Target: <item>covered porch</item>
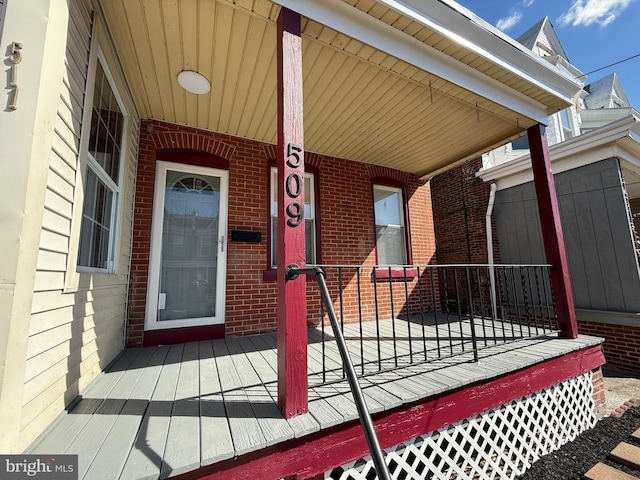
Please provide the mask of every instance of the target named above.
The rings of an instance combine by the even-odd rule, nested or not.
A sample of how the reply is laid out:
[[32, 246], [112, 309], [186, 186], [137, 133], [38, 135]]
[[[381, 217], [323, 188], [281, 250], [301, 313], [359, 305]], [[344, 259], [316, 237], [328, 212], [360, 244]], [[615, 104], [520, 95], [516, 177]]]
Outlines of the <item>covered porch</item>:
[[[560, 336], [574, 338], [577, 334], [543, 122], [549, 114], [568, 106], [580, 85], [454, 2], [346, 1], [258, 1], [162, 2], [159, 10], [146, 1], [128, 2], [121, 0], [101, 5], [134, 102], [147, 130], [142, 133], [135, 208], [141, 223], [134, 225], [132, 254], [136, 277], [129, 288], [132, 302], [127, 323], [130, 346], [167, 342], [155, 333], [179, 334], [161, 319], [168, 295], [159, 289], [160, 254], [153, 252], [161, 237], [146, 232], [159, 224], [157, 214], [148, 207], [162, 199], [155, 167], [167, 159], [230, 171], [230, 212], [234, 201], [251, 216], [268, 194], [270, 211], [267, 226], [239, 217], [234, 223], [257, 225], [250, 233], [266, 230], [267, 266], [263, 282], [276, 281], [270, 301], [277, 297], [278, 407], [287, 419], [308, 412], [306, 334], [308, 289], [303, 275], [294, 280], [285, 276], [285, 268], [317, 262], [309, 257], [306, 186], [307, 163], [323, 176], [324, 157], [367, 166], [367, 186], [390, 178], [400, 203], [409, 183], [421, 184], [414, 189], [427, 196], [426, 181], [436, 173], [526, 133], [530, 137], [547, 257]], [[247, 269], [259, 270], [256, 264], [246, 265], [239, 253], [250, 250], [245, 244], [226, 246], [226, 224], [220, 223], [209, 252], [217, 252], [216, 323], [224, 322], [223, 335], [229, 335], [231, 313], [225, 304], [244, 297], [254, 299], [251, 285], [241, 283]], [[378, 262], [377, 230], [372, 241], [341, 248], [342, 239], [317, 223], [315, 251], [330, 249], [340, 264], [354, 258], [363, 264]], [[416, 206], [412, 219], [406, 207], [395, 225], [405, 253], [397, 263], [412, 263], [411, 253], [422, 244], [434, 247], [417, 261], [435, 263], [435, 240], [429, 237], [429, 216], [423, 228], [415, 228]], [[257, 163], [270, 164], [269, 191], [260, 199], [248, 198], [248, 191], [260, 182], [246, 181]], [[198, 74], [209, 83], [203, 94], [190, 94], [176, 81], [182, 73]], [[204, 131], [217, 143], [206, 152], [210, 159], [186, 159], [185, 149], [206, 150], [201, 144], [189, 144]], [[326, 191], [336, 211], [349, 202], [349, 180], [341, 192], [336, 182]], [[266, 163], [255, 154], [242, 158], [239, 138], [250, 140], [267, 155]], [[336, 230], [352, 221], [347, 208], [331, 219]], [[156, 198], [147, 197], [148, 183], [156, 182]], [[400, 268], [389, 269], [389, 277], [403, 276]], [[240, 324], [247, 324], [240, 309], [235, 309]], [[327, 169], [332, 183], [341, 173]], [[410, 240], [410, 219], [414, 224], [414, 240]], [[223, 275], [228, 266], [239, 274]], [[172, 129], [172, 123], [186, 126]]]
[[[186, 478], [250, 478], [311, 477], [368, 455], [331, 333], [322, 330], [326, 317], [311, 281], [286, 276], [287, 267], [317, 263], [306, 257], [306, 174], [314, 169], [323, 201], [314, 241], [325, 263], [357, 268], [343, 303], [340, 272], [327, 276], [336, 307], [345, 306], [343, 329], [384, 449], [586, 375], [603, 364], [598, 339], [578, 336], [544, 128], [546, 116], [569, 106], [580, 85], [453, 1], [371, 0], [348, 1], [188, 0], [70, 0], [64, 88], [58, 150], [69, 151], [73, 186], [65, 220], [47, 228], [63, 231], [70, 258], [40, 285], [42, 319], [63, 305], [71, 311], [55, 316], [63, 341], [49, 335], [49, 323], [35, 323], [31, 350], [23, 349], [32, 369], [26, 440], [61, 409], [45, 400], [65, 401], [79, 393], [78, 401], [39, 436], [28, 451], [78, 453], [81, 478], [161, 478], [184, 474]], [[465, 266], [451, 275], [437, 270], [428, 181], [433, 174], [526, 133], [529, 137], [547, 262], [548, 309], [542, 310], [541, 287], [529, 295], [537, 275], [507, 274], [487, 281], [497, 266]], [[112, 188], [108, 248], [88, 269], [76, 258], [79, 244], [100, 238], [80, 238], [83, 204], [94, 171]], [[164, 264], [189, 257], [189, 268], [196, 269], [206, 255], [217, 270], [205, 278], [175, 277], [208, 299], [202, 314], [189, 311], [189, 296], [164, 319], [169, 293], [161, 287]], [[379, 265], [375, 188], [396, 195], [399, 219], [392, 228], [405, 255], [393, 265]], [[162, 232], [163, 222], [180, 209], [163, 208], [166, 191], [217, 191], [202, 215], [183, 207], [175, 231]], [[177, 76], [184, 72], [205, 76], [211, 89], [197, 95], [180, 87]], [[66, 343], [84, 343], [85, 328], [98, 336], [89, 369], [80, 346], [69, 354]], [[177, 345], [125, 350], [87, 389], [82, 388], [121, 347], [168, 343]], [[102, 132], [118, 99], [126, 99], [115, 132]], [[188, 329], [198, 342], [175, 343], [175, 336]], [[368, 298], [361, 297], [360, 269], [366, 266]], [[387, 288], [390, 296], [382, 301], [376, 288]], [[232, 337], [270, 329], [264, 336]], [[589, 379], [580, 389], [591, 399]], [[120, 156], [108, 149], [119, 139]]]
[[[323, 364], [338, 368], [342, 363], [330, 335], [324, 350], [320, 328], [309, 328], [309, 414], [285, 419], [277, 408], [277, 334], [267, 334], [127, 350], [81, 394], [77, 403], [55, 421], [25, 453], [78, 454], [80, 479], [205, 478], [213, 479], [346, 478], [336, 467], [369, 455], [352, 395], [345, 379], [322, 383]], [[381, 443], [384, 449], [503, 406], [597, 369], [603, 362], [599, 339], [582, 335], [575, 339], [562, 339], [550, 333], [532, 337], [520, 336], [505, 344], [502, 338], [489, 338], [486, 347], [372, 373], [359, 379]], [[529, 415], [557, 429], [547, 428], [543, 438], [533, 441], [526, 413], [495, 430], [486, 426], [467, 438], [475, 445], [494, 444], [492, 448], [474, 446], [462, 460], [457, 450], [440, 445], [427, 454], [428, 471], [442, 475], [463, 471], [491, 475], [502, 468], [489, 459], [497, 452], [513, 459], [512, 472], [524, 471], [530, 462], [556, 448], [553, 435], [573, 438], [590, 423], [593, 400], [584, 388], [573, 391], [561, 409], [550, 400]], [[409, 322], [385, 320], [346, 325], [344, 329], [352, 355], [359, 362], [360, 338], [364, 339], [366, 360], [376, 362], [376, 342], [382, 341], [385, 361], [394, 361], [393, 349], [407, 354], [412, 340], [421, 344], [426, 337], [435, 351], [435, 339], [452, 330], [456, 339], [471, 340], [460, 330], [463, 323], [468, 329], [471, 319], [447, 322], [445, 316], [440, 326], [425, 325], [426, 336], [409, 338]], [[412, 472], [411, 460], [393, 463], [393, 455], [388, 457], [392, 475]], [[570, 423], [562, 416], [576, 415]], [[397, 340], [392, 339], [392, 328], [396, 330]]]
[[[533, 461], [574, 437], [595, 423], [599, 367], [604, 361], [599, 337], [562, 338], [548, 282], [548, 266], [338, 266], [322, 265], [338, 322], [333, 330], [324, 317], [324, 308], [310, 300], [309, 310], [321, 313], [319, 325], [306, 329], [307, 414], [286, 418], [279, 408], [278, 361], [278, 332], [125, 350], [26, 451], [31, 454], [78, 454], [80, 479], [154, 479], [170, 477], [220, 479], [365, 479], [374, 472], [360, 422], [357, 400], [350, 387], [336, 336], [343, 335], [392, 478], [448, 478], [459, 474], [509, 478], [524, 471]], [[401, 269], [405, 275], [380, 279], [382, 273], [390, 274]], [[367, 303], [370, 288], [376, 303]]]

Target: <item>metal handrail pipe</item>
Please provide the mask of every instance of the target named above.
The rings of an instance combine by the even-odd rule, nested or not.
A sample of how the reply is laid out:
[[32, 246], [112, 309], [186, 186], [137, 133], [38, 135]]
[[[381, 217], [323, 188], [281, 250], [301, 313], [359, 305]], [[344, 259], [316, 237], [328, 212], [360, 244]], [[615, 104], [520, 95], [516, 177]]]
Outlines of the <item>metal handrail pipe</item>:
[[357, 375], [349, 354], [346, 342], [338, 324], [337, 317], [331, 300], [322, 269], [318, 266], [301, 268], [296, 265], [288, 265], [285, 271], [287, 278], [292, 281], [299, 276], [313, 274], [317, 279], [322, 299], [325, 305], [335, 338], [346, 372], [347, 377], [355, 402], [364, 433], [379, 480], [391, 480], [391, 476], [384, 459], [384, 455], [379, 443], [363, 394], [357, 379]]

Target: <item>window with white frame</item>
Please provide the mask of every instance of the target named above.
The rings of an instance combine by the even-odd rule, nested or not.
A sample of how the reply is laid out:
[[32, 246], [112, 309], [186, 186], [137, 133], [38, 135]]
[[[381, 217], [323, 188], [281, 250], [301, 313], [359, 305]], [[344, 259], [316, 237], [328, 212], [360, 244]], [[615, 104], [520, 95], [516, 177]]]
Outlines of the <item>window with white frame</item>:
[[103, 57], [99, 52], [96, 67], [91, 116], [91, 123], [87, 127], [90, 133], [86, 158], [86, 171], [84, 181], [84, 195], [77, 264], [80, 270], [87, 269], [102, 271], [106, 273], [113, 273], [115, 269], [116, 228], [119, 197], [121, 192], [121, 171], [127, 115]]
[[571, 107], [563, 110], [559, 112], [560, 116], [561, 126], [563, 134], [563, 140], [568, 140], [574, 136], [573, 127], [573, 123], [571, 118], [572, 116], [572, 112]]
[[374, 184], [373, 188], [377, 257], [377, 263], [381, 265], [406, 265], [408, 260], [407, 249], [407, 234], [405, 224], [405, 207], [402, 188], [383, 185]]
[[[305, 242], [306, 264], [315, 264], [317, 259], [316, 250], [317, 233], [316, 228], [316, 218], [317, 214], [316, 207], [315, 189], [316, 185], [316, 174], [305, 171], [304, 178], [304, 194], [305, 200], [304, 205], [305, 227]], [[278, 214], [277, 191], [277, 167], [270, 167], [270, 242], [271, 246], [269, 254], [270, 258], [268, 264], [270, 268], [275, 269], [277, 266], [277, 234]]]

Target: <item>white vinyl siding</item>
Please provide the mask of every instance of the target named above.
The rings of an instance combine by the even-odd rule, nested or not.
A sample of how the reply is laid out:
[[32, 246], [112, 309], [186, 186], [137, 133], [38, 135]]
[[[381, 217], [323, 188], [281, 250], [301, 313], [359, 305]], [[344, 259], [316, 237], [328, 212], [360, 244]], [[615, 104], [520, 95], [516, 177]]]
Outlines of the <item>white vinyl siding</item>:
[[[130, 128], [126, 147], [127, 155], [122, 173], [122, 215], [118, 263], [122, 274], [101, 276], [111, 279], [111, 284], [101, 284], [95, 289], [96, 280], [88, 273], [83, 274], [76, 289], [68, 289], [70, 270], [76, 275], [74, 244], [73, 223], [82, 212], [82, 204], [77, 204], [80, 173], [82, 124], [93, 27], [90, 0], [70, 0], [67, 46], [64, 75], [61, 81], [61, 92], [50, 156], [47, 185], [30, 324], [21, 419], [20, 448], [25, 448], [86, 386], [123, 349], [123, 327], [126, 311], [126, 275], [130, 261], [132, 211], [138, 134], [136, 129]], [[132, 116], [130, 125], [137, 125], [137, 119]]]

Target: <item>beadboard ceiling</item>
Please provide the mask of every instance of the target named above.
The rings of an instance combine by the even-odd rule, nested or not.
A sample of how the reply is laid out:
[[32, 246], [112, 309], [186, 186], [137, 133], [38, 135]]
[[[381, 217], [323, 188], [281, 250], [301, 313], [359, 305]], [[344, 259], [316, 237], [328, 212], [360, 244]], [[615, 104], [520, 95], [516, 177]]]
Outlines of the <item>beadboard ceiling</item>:
[[[391, 167], [422, 176], [467, 159], [505, 142], [537, 121], [512, 110], [308, 18], [303, 17], [304, 130], [306, 151]], [[102, 0], [102, 6], [136, 105], [142, 118], [157, 119], [276, 144], [276, 21], [281, 7], [267, 0]], [[347, 0], [346, 4], [442, 52], [482, 74], [500, 81], [509, 90], [540, 103], [550, 112], [567, 107], [567, 102], [465, 46], [405, 16], [374, 0]], [[189, 94], [178, 85], [176, 77], [181, 70], [195, 70], [205, 75], [211, 82], [211, 91], [204, 95]]]

